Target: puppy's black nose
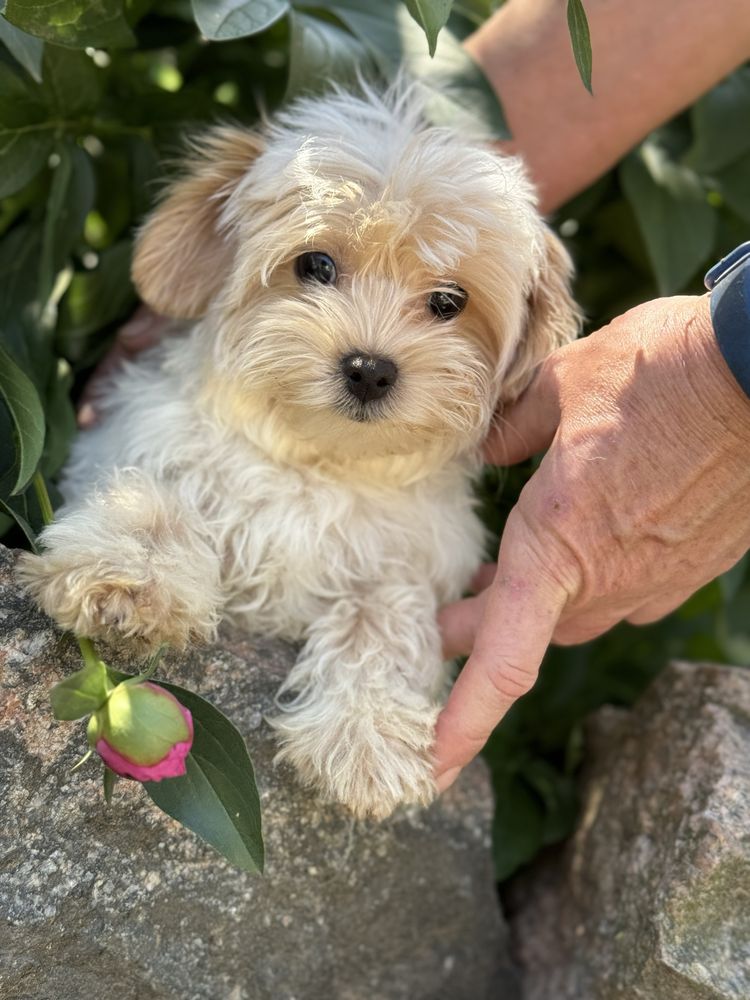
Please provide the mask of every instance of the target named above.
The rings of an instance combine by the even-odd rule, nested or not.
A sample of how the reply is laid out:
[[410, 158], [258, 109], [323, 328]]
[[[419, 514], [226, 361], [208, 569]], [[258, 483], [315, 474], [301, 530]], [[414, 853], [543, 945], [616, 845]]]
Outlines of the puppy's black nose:
[[389, 359], [354, 353], [342, 359], [341, 368], [348, 391], [363, 403], [383, 398], [392, 388], [398, 379], [398, 369], [395, 363]]

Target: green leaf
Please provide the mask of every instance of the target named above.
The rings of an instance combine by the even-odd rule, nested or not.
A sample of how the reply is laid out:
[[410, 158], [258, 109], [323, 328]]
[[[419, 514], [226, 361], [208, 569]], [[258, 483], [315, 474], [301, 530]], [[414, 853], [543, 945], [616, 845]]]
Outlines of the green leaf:
[[727, 204], [745, 220], [750, 222], [750, 155], [749, 154], [717, 173], [716, 177], [723, 197]]
[[[34, 90], [47, 109], [48, 118], [64, 121], [91, 115], [99, 109], [102, 98], [103, 73], [86, 53], [55, 47], [46, 47], [43, 61], [43, 83]], [[57, 129], [58, 123], [54, 121], [50, 124]]]
[[10, 413], [14, 427], [18, 470], [15, 482], [10, 491], [11, 495], [19, 493], [28, 484], [37, 468], [44, 445], [44, 414], [37, 392], [32, 383], [2, 346], [0, 346], [0, 392]]
[[82, 234], [84, 222], [94, 203], [94, 174], [87, 154], [72, 142], [66, 142], [58, 147], [59, 162], [52, 175], [52, 183], [45, 213], [42, 258], [39, 264], [39, 299], [42, 304], [47, 301], [58, 273], [68, 262], [68, 258], [73, 247]]
[[48, 334], [42, 330], [39, 321], [39, 305], [36, 298], [38, 290], [37, 268], [41, 254], [42, 230], [40, 225], [23, 224], [14, 227], [0, 242], [0, 339], [35, 384], [39, 393], [43, 393], [54, 363]]
[[58, 147], [60, 161], [54, 171], [46, 209], [39, 281], [39, 298], [41, 303], [45, 303], [51, 292], [58, 272], [63, 269], [75, 244], [81, 237], [85, 218], [93, 206], [95, 191], [94, 175], [88, 155], [79, 147], [70, 141]]
[[709, 204], [699, 179], [690, 169], [672, 161], [654, 140], [650, 139], [624, 161], [620, 168], [620, 177], [626, 195], [635, 213], [662, 295], [669, 295], [680, 291], [712, 253], [716, 226], [715, 212]]
[[200, 30], [205, 37], [212, 40], [228, 40], [256, 34], [263, 31], [281, 18], [289, 9], [289, 0], [192, 0], [194, 16]]
[[493, 852], [497, 881], [506, 879], [524, 864], [531, 860], [545, 842], [545, 820], [543, 802], [518, 774], [502, 776], [494, 782], [496, 807], [492, 830]]
[[76, 431], [76, 421], [75, 412], [70, 395], [73, 383], [73, 375], [69, 365], [65, 360], [59, 359], [51, 377], [44, 400], [46, 423], [45, 443], [42, 458], [42, 469], [46, 477], [55, 476], [62, 466], [68, 456], [69, 448]]
[[[186, 761], [187, 775], [158, 782], [145, 782], [144, 786], [152, 800], [165, 812], [196, 833], [235, 866], [251, 872], [262, 872], [264, 863], [260, 802], [251, 761], [243, 738], [234, 725], [213, 705], [193, 692], [174, 684], [158, 680], [158, 684], [168, 690], [192, 713], [195, 740]], [[109, 669], [110, 677], [116, 682], [129, 680], [131, 676]]]
[[399, 0], [382, 0], [377, 5], [364, 0], [334, 0], [325, 8], [331, 10], [373, 55], [380, 71], [388, 78], [393, 77], [403, 65], [412, 77], [419, 80], [432, 93], [426, 109], [433, 123], [465, 126], [468, 119], [473, 120], [492, 138], [507, 138], [509, 134], [497, 97], [479, 67], [468, 55], [458, 40], [447, 28], [442, 31], [440, 45], [433, 60], [425, 50], [423, 33]]
[[149, 140], [139, 137], [135, 137], [128, 142], [127, 147], [130, 193], [133, 211], [137, 218], [142, 217], [152, 206], [157, 189], [154, 183], [160, 175], [159, 160], [158, 155], [153, 145]]
[[424, 31], [427, 39], [430, 56], [434, 56], [439, 33], [446, 24], [453, 5], [453, 0], [405, 0], [408, 11], [416, 22]]
[[119, 0], [7, 0], [4, 13], [9, 21], [28, 33], [60, 46], [83, 48], [88, 46], [106, 48], [119, 48], [131, 46], [135, 40], [125, 15], [125, 5]]
[[26, 131], [22, 128], [9, 127], [2, 119], [2, 112], [0, 109], [0, 155], [3, 167], [0, 177], [0, 199], [23, 188], [41, 169], [45, 164], [53, 147], [52, 135], [46, 127], [29, 126]]
[[61, 721], [73, 721], [95, 713], [102, 707], [113, 687], [108, 681], [107, 668], [101, 660], [94, 664], [88, 665], [77, 671], [52, 687], [50, 697], [54, 717]]
[[290, 31], [289, 74], [285, 99], [289, 99], [300, 93], [310, 93], [328, 88], [332, 79], [355, 79], [357, 71], [367, 59], [367, 52], [358, 40], [335, 24], [298, 12], [290, 12]]
[[32, 84], [28, 85], [8, 66], [0, 63], [0, 159], [2, 163], [0, 174], [0, 199], [19, 190], [31, 180], [43, 167], [53, 147], [53, 132], [37, 86]]
[[94, 270], [76, 273], [60, 306], [57, 335], [59, 351], [72, 361], [77, 362], [86, 356], [91, 335], [126, 315], [136, 301], [129, 275], [131, 254], [130, 240], [122, 240], [100, 253], [98, 265]]
[[750, 151], [750, 65], [739, 69], [711, 90], [693, 106], [690, 112], [695, 141], [683, 160], [686, 164], [701, 173], [713, 173], [730, 165]]
[[0, 156], [3, 166], [0, 176], [0, 198], [16, 192], [33, 179], [46, 163], [53, 149], [56, 136], [70, 119], [93, 113], [101, 99], [101, 73], [86, 54], [48, 46], [43, 57], [43, 83], [37, 84], [22, 79], [9, 67], [0, 62]]
[[26, 506], [26, 498], [22, 495], [21, 497], [5, 498], [0, 497], [0, 510], [18, 526], [25, 536], [32, 551], [38, 551], [36, 540], [38, 534], [31, 525], [29, 521]]
[[750, 565], [750, 554], [746, 554], [731, 568], [720, 576], [718, 581], [725, 604], [731, 602], [737, 594], [745, 581], [748, 569]]
[[592, 94], [592, 53], [589, 26], [582, 0], [568, 0], [567, 9], [567, 19], [571, 42], [576, 63], [583, 83], [587, 90]]
[[43, 41], [23, 31], [10, 23], [4, 16], [0, 15], [0, 39], [17, 61], [31, 76], [37, 83], [42, 81], [42, 59], [44, 45]]

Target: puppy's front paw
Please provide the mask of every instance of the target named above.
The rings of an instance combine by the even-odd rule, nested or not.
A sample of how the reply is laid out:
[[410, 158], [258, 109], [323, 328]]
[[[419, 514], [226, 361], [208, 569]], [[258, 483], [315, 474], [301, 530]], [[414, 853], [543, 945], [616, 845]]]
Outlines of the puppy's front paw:
[[17, 570], [19, 579], [40, 605], [61, 627], [92, 638], [125, 638], [146, 649], [156, 648], [164, 642], [183, 648], [189, 640], [210, 638], [216, 628], [216, 616], [198, 591], [191, 593], [189, 587], [177, 585], [147, 561], [114, 564], [111, 560], [87, 552], [83, 545], [76, 551], [51, 551], [40, 556], [25, 553], [20, 557]]
[[428, 805], [436, 795], [431, 756], [438, 707], [426, 705], [417, 709], [393, 703], [383, 706], [381, 713], [344, 718], [325, 710], [328, 706], [310, 702], [272, 720], [282, 745], [277, 758], [291, 762], [305, 783], [317, 786], [324, 794], [347, 807], [355, 816], [385, 819], [400, 804]]

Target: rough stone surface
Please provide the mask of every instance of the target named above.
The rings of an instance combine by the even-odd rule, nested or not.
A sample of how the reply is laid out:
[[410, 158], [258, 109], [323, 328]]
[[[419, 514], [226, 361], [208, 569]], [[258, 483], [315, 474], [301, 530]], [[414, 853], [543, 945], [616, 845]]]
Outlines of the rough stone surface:
[[594, 719], [592, 763], [584, 780], [582, 814], [576, 834], [564, 849], [549, 856], [516, 881], [510, 892], [513, 938], [525, 972], [525, 1000], [748, 1000], [750, 996], [750, 671], [719, 666], [674, 664], [661, 675], [632, 712], [605, 710]]
[[268, 862], [264, 878], [234, 871], [199, 840], [158, 811], [135, 782], [119, 782], [111, 809], [103, 807], [97, 766], [69, 772], [86, 745], [82, 724], [56, 724], [47, 704], [49, 686], [79, 665], [75, 646], [31, 606], [12, 581], [12, 555], [0, 547], [0, 996], [5, 1000], [69, 1000], [110, 995], [122, 1000], [354, 1000], [518, 1000], [518, 988], [495, 895], [489, 848], [491, 794], [483, 766], [475, 767], [428, 811], [406, 811], [383, 824], [359, 823], [299, 787], [288, 772], [271, 764], [275, 746], [263, 717], [294, 654], [290, 647], [227, 633], [218, 645], [166, 663], [167, 678], [200, 691], [230, 716], [246, 737], [261, 787]]

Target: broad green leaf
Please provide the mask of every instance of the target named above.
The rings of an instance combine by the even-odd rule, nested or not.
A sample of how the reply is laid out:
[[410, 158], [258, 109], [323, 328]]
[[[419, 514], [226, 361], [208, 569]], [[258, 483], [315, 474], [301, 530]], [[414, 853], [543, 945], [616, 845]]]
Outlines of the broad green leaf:
[[212, 40], [227, 40], [256, 34], [263, 31], [286, 14], [290, 6], [288, 0], [193, 0], [193, 9], [196, 21], [200, 30], [205, 37]]
[[412, 17], [423, 30], [427, 38], [430, 57], [434, 56], [439, 33], [446, 24], [453, 5], [453, 0], [405, 0], [407, 8]]
[[119, 48], [131, 46], [135, 40], [125, 14], [125, 4], [120, 0], [7, 0], [4, 13], [9, 21], [28, 33], [57, 45], [81, 49], [88, 46], [106, 48]]
[[10, 496], [11, 489], [16, 477], [16, 468], [15, 443], [12, 422], [9, 411], [0, 403], [0, 516], [4, 524], [0, 531], [6, 531], [11, 524], [15, 523], [25, 535], [31, 549], [36, 552], [36, 536], [43, 525], [43, 521], [33, 489], [29, 487], [26, 491], [16, 496]]
[[0, 161], [2, 165], [0, 172], [0, 199], [17, 191], [30, 181], [44, 166], [53, 147], [53, 131], [37, 85], [22, 79], [8, 66], [0, 63]]
[[333, 23], [298, 12], [290, 12], [290, 30], [289, 75], [285, 98], [288, 99], [300, 93], [311, 93], [329, 86], [331, 80], [354, 79], [357, 71], [367, 59], [367, 52], [357, 39]]
[[73, 383], [73, 374], [67, 362], [60, 358], [56, 365], [44, 398], [46, 421], [46, 431], [44, 449], [42, 457], [42, 469], [46, 477], [55, 476], [67, 458], [70, 446], [76, 431], [76, 417], [70, 394]]
[[[186, 761], [187, 774], [182, 777], [144, 784], [149, 796], [165, 812], [196, 833], [235, 866], [251, 872], [262, 871], [264, 863], [260, 802], [251, 761], [243, 738], [234, 725], [217, 709], [203, 698], [181, 687], [158, 680], [158, 684], [170, 691], [192, 714], [194, 726], [194, 742]], [[119, 680], [126, 679], [125, 675], [110, 672]]]
[[46, 105], [48, 118], [66, 120], [89, 116], [98, 110], [101, 102], [103, 73], [86, 53], [73, 51], [57, 47], [46, 47], [44, 55], [42, 84], [35, 88], [38, 98]]
[[380, 71], [387, 77], [393, 77], [403, 65], [413, 78], [420, 80], [432, 93], [427, 110], [434, 123], [464, 127], [469, 120], [481, 126], [488, 136], [507, 139], [509, 133], [496, 95], [476, 63], [470, 58], [456, 38], [447, 28], [442, 30], [434, 59], [425, 51], [423, 34], [400, 0], [384, 0], [376, 5], [363, 0], [334, 0], [325, 8], [331, 10], [373, 55]]
[[115, 321], [124, 317], [135, 303], [136, 297], [129, 277], [131, 253], [131, 241], [123, 240], [100, 252], [98, 266], [90, 271], [83, 271], [75, 273], [68, 290], [60, 305], [57, 334], [57, 345], [60, 353], [73, 362], [77, 362], [86, 357], [90, 336]]
[[637, 218], [657, 280], [660, 294], [669, 295], [680, 291], [711, 254], [715, 237], [716, 217], [697, 176], [690, 169], [672, 161], [654, 141], [648, 140], [624, 161], [619, 170], [624, 190]]
[[29, 482], [37, 468], [44, 445], [44, 414], [38, 394], [33, 384], [4, 348], [0, 345], [0, 393], [10, 413], [13, 422], [16, 445], [17, 475], [14, 484], [10, 490], [11, 495], [19, 493]]
[[701, 173], [713, 173], [732, 164], [750, 151], [750, 65], [739, 69], [711, 90], [692, 107], [691, 116], [694, 135], [693, 145], [684, 158], [686, 164]]
[[2, 163], [0, 174], [0, 199], [21, 189], [39, 172], [46, 163], [53, 147], [53, 139], [51, 131], [47, 126], [28, 126], [15, 128], [7, 125], [2, 119], [2, 111], [0, 108], [0, 156]]
[[38, 84], [22, 79], [8, 66], [0, 64], [0, 159], [2, 163], [0, 174], [0, 198], [16, 192], [30, 181], [46, 163], [53, 149], [56, 135], [65, 121], [90, 114], [97, 108], [101, 98], [100, 72], [86, 54], [53, 47], [46, 47], [43, 60], [43, 82]]
[[734, 599], [744, 582], [750, 563], [750, 554], [745, 554], [734, 566], [719, 577], [718, 581], [724, 601], [728, 603]]
[[558, 842], [571, 833], [575, 823], [577, 808], [575, 785], [573, 779], [542, 758], [538, 758], [528, 763], [522, 770], [523, 778], [528, 785], [539, 797], [544, 807], [543, 832], [543, 842], [545, 846]]
[[506, 879], [521, 866], [531, 860], [545, 843], [545, 817], [543, 803], [535, 792], [530, 788], [519, 774], [495, 775], [493, 780], [496, 805], [492, 832], [493, 848], [496, 876], [499, 881]]
[[750, 223], [750, 153], [717, 173], [716, 177], [718, 181], [721, 193], [726, 203], [746, 221]]
[[39, 324], [39, 305], [36, 298], [38, 290], [38, 263], [41, 255], [42, 227], [28, 223], [16, 226], [0, 240], [0, 343], [6, 347], [35, 384], [40, 394], [43, 393], [54, 364], [54, 359], [48, 337]]
[[159, 161], [158, 155], [154, 146], [149, 140], [139, 137], [133, 137], [127, 145], [131, 202], [136, 218], [141, 218], [152, 205], [157, 191], [154, 181], [160, 176]]
[[71, 142], [65, 142], [58, 147], [59, 162], [53, 173], [53, 177], [46, 209], [39, 281], [39, 298], [41, 303], [45, 303], [52, 290], [57, 274], [67, 263], [72, 249], [81, 236], [86, 216], [93, 206], [95, 191], [94, 177], [89, 158], [83, 149]]
[[4, 499], [0, 496], [0, 511], [4, 512], [4, 517], [15, 523], [23, 533], [27, 540], [32, 551], [37, 551], [37, 545], [36, 543], [37, 533], [29, 522], [24, 496]]
[[567, 19], [571, 42], [576, 63], [582, 80], [587, 90], [592, 94], [592, 53], [589, 26], [582, 0], [568, 0], [567, 9]]
[[23, 68], [27, 71], [36, 82], [42, 82], [42, 58], [44, 44], [42, 40], [26, 33], [9, 22], [4, 16], [0, 14], [0, 40]]
[[106, 700], [113, 686], [108, 680], [107, 669], [102, 660], [97, 663], [85, 666], [52, 687], [50, 697], [53, 713], [56, 719], [63, 721], [77, 720], [98, 711]]

